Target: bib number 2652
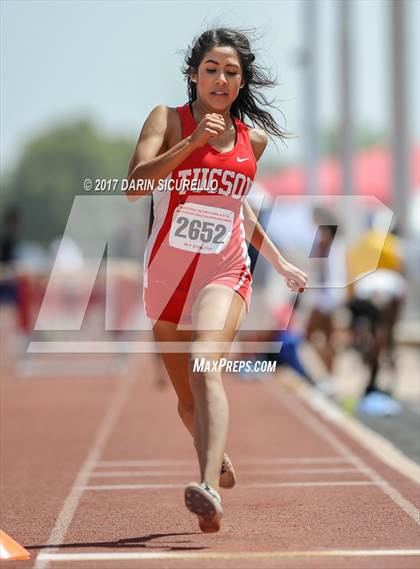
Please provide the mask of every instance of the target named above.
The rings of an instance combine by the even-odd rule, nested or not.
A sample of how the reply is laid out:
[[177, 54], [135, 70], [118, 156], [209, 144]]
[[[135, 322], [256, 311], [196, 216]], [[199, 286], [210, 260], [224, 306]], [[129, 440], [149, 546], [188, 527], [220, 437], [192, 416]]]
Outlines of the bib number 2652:
[[199, 252], [207, 254], [218, 253], [225, 248], [231, 237], [233, 221], [233, 212], [220, 208], [198, 204], [189, 203], [179, 206], [175, 211], [172, 221], [169, 239], [170, 245], [177, 248], [194, 252]]

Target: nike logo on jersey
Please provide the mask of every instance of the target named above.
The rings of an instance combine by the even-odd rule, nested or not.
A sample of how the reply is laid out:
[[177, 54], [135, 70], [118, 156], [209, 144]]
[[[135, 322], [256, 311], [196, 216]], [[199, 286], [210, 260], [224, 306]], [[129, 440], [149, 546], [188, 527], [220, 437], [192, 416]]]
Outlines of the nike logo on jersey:
[[242, 158], [238, 157], [237, 156], [237, 161], [239, 162], [243, 162], [249, 159], [249, 157]]

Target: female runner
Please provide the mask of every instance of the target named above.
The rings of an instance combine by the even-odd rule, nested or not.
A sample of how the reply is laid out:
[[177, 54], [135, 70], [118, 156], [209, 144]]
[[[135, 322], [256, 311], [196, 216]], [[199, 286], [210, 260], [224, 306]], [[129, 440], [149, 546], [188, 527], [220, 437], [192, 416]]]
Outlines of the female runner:
[[[130, 200], [152, 193], [146, 182], [152, 185], [154, 221], [145, 254], [144, 295], [146, 313], [152, 320], [156, 342], [184, 342], [186, 353], [162, 353], [163, 361], [178, 398], [178, 410], [180, 417], [193, 438], [200, 466], [201, 483], [190, 483], [185, 490], [185, 504], [197, 517], [202, 532], [218, 532], [223, 512], [218, 487], [231, 488], [235, 483], [235, 473], [231, 462], [224, 452], [228, 428], [228, 405], [220, 371], [213, 364], [227, 353], [249, 307], [252, 286], [245, 238], [270, 262], [292, 291], [303, 291], [307, 283], [307, 275], [284, 259], [262, 229], [245, 198], [255, 176], [257, 163], [267, 144], [268, 135], [285, 136], [269, 112], [258, 105], [258, 101], [267, 102], [257, 89], [275, 84], [257, 65], [246, 35], [235, 30], [220, 28], [204, 32], [187, 52], [185, 72], [188, 85], [189, 103], [175, 109], [161, 105], [152, 110], [144, 124], [129, 169], [129, 182], [145, 182], [142, 188], [127, 193]], [[194, 368], [194, 360], [210, 362], [201, 372]], [[251, 128], [241, 121], [246, 117], [260, 128]]]

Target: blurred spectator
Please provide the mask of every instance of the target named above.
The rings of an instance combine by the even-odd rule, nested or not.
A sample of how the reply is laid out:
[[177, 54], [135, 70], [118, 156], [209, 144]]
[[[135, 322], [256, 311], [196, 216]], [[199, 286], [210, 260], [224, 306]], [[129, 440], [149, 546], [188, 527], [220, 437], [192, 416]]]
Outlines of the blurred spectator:
[[[364, 413], [378, 415], [390, 415], [399, 413], [400, 405], [392, 399], [390, 392], [380, 389], [378, 385], [378, 377], [380, 362], [386, 359], [394, 374], [396, 370], [394, 336], [393, 331], [406, 295], [407, 286], [406, 280], [402, 274], [404, 265], [401, 246], [395, 230], [393, 234], [386, 235], [375, 228], [369, 228], [357, 243], [350, 248], [348, 256], [349, 274], [353, 283], [349, 288], [350, 298], [348, 305], [351, 315], [351, 327], [353, 334], [353, 342], [369, 369], [369, 378], [358, 410]], [[377, 269], [372, 272], [377, 258]]]
[[18, 252], [19, 232], [21, 220], [21, 214], [19, 208], [15, 207], [11, 207], [5, 211], [0, 236], [0, 304], [13, 304], [17, 309], [17, 316], [20, 329], [25, 333], [29, 331], [30, 325], [30, 306], [29, 279], [24, 275], [19, 275], [17, 271]]
[[0, 237], [0, 303], [18, 303], [18, 283], [15, 272], [15, 262], [17, 258], [17, 249], [20, 220], [20, 213], [17, 207], [12, 207], [5, 211], [2, 222]]
[[16, 250], [20, 220], [20, 213], [17, 207], [11, 207], [4, 213], [0, 239], [0, 261], [2, 265], [10, 265], [16, 258]]
[[[403, 273], [404, 267], [403, 257], [401, 244], [395, 227], [390, 234], [385, 234], [384, 231], [376, 227], [374, 221], [371, 221], [371, 225], [368, 229], [354, 245], [349, 250], [347, 258], [347, 269], [350, 283], [354, 283], [360, 276], [375, 269], [388, 269], [399, 273]], [[354, 285], [350, 285], [350, 293]]]
[[58, 237], [52, 241], [50, 248], [52, 254], [55, 259], [54, 264], [55, 269], [59, 270], [65, 273], [77, 273], [83, 269], [85, 263], [82, 251], [76, 242], [71, 238], [67, 236]]
[[[306, 341], [305, 334], [301, 333], [295, 323], [296, 310], [299, 303], [299, 296], [294, 303], [290, 300], [276, 306], [273, 310], [273, 319], [276, 329], [262, 332], [258, 335], [258, 341], [277, 343], [282, 343], [279, 352], [270, 352], [255, 358], [265, 360], [277, 363], [277, 368], [283, 366], [290, 368], [295, 372], [307, 383], [313, 386], [323, 394], [329, 396], [334, 396], [335, 390], [331, 382], [325, 381], [312, 371], [312, 366], [314, 359], [308, 350], [308, 345]], [[264, 379], [266, 376], [256, 376], [255, 374], [247, 372], [241, 372], [239, 379]]]
[[276, 307], [274, 311], [274, 318], [278, 329], [271, 332], [267, 340], [273, 342], [281, 342], [282, 344], [279, 353], [274, 353], [266, 354], [266, 359], [270, 361], [276, 361], [279, 366], [287, 366], [291, 368], [303, 378], [308, 383], [312, 385], [316, 385], [315, 381], [301, 357], [300, 348], [305, 341], [304, 335], [295, 330], [294, 323], [294, 311], [297, 307], [298, 302], [297, 300], [295, 306], [289, 302]]

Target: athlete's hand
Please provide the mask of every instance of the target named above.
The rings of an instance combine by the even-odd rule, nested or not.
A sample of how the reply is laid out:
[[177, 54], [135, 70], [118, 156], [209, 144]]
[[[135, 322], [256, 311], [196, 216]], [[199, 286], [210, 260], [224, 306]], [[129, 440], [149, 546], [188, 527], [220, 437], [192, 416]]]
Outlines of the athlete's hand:
[[225, 131], [225, 122], [223, 116], [215, 113], [207, 113], [202, 119], [194, 131], [191, 136], [191, 143], [198, 148], [203, 146], [211, 140], [216, 138]]
[[308, 279], [308, 275], [290, 263], [286, 263], [280, 268], [279, 272], [284, 278], [288, 288], [294, 292], [303, 292], [307, 286]]

